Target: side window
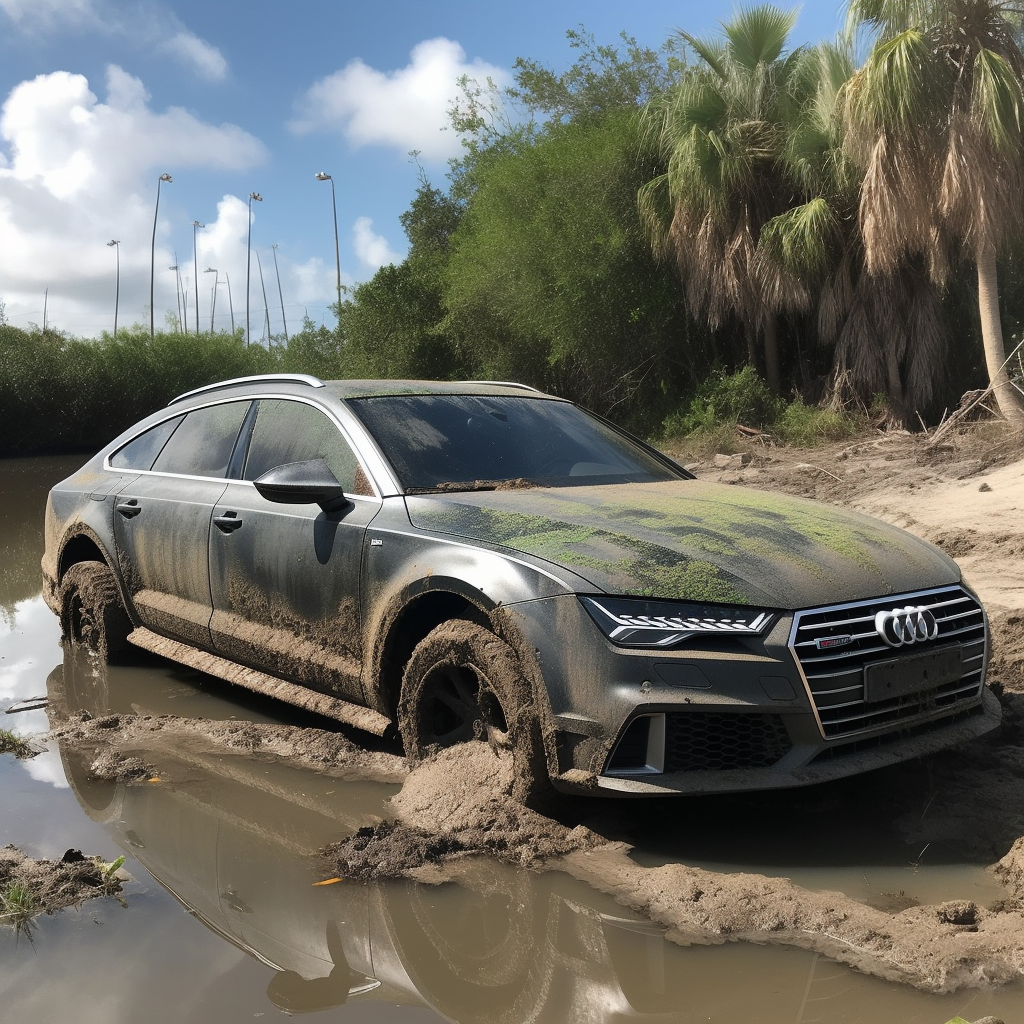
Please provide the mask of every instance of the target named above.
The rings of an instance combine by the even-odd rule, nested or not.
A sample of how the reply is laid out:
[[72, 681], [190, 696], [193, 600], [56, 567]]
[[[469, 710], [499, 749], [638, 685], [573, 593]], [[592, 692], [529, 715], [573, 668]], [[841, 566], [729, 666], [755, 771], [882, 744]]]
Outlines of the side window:
[[334, 423], [321, 411], [301, 402], [272, 399], [260, 400], [243, 475], [245, 480], [255, 480], [271, 469], [286, 464], [322, 458], [348, 494], [372, 495], [373, 491], [351, 448]]
[[185, 416], [177, 416], [158, 424], [129, 442], [110, 457], [109, 461], [112, 468], [135, 470], [150, 470], [155, 459]]
[[198, 476], [217, 477], [225, 476], [238, 433], [249, 406], [249, 400], [216, 405], [191, 411], [187, 414], [163, 448], [152, 467], [154, 471]]

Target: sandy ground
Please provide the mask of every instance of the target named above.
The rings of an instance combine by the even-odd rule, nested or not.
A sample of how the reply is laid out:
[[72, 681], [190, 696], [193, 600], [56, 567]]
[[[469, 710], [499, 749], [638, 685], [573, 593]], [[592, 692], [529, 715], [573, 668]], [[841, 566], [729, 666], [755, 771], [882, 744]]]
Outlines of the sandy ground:
[[1002, 733], [933, 760], [928, 769], [934, 788], [926, 813], [897, 813], [896, 825], [908, 838], [929, 842], [953, 839], [994, 868], [1006, 895], [988, 908], [960, 901], [888, 912], [836, 893], [810, 892], [784, 879], [748, 874], [719, 874], [675, 862], [654, 868], [638, 865], [612, 829], [590, 820], [583, 826], [562, 810], [545, 815], [512, 800], [513, 774], [509, 761], [480, 741], [446, 751], [410, 768], [396, 755], [368, 752], [334, 733], [291, 727], [122, 716], [70, 718], [58, 733], [92, 755], [94, 774], [143, 784], [150, 773], [160, 774], [161, 752], [186, 741], [241, 756], [273, 757], [345, 777], [405, 781], [391, 804], [391, 819], [325, 851], [329, 869], [350, 880], [403, 876], [435, 884], [457, 876], [471, 857], [484, 854], [533, 869], [567, 871], [665, 926], [669, 938], [683, 944], [744, 940], [789, 944], [822, 952], [867, 973], [937, 992], [1007, 981], [1024, 974], [1024, 635], [1024, 521], [1024, 441], [980, 429], [930, 447], [926, 439], [904, 435], [880, 436], [803, 453], [759, 443], [751, 448], [751, 463], [739, 471], [696, 466], [699, 476], [804, 495], [878, 515], [938, 544], [959, 561], [992, 615], [995, 650], [990, 673], [1005, 704]]

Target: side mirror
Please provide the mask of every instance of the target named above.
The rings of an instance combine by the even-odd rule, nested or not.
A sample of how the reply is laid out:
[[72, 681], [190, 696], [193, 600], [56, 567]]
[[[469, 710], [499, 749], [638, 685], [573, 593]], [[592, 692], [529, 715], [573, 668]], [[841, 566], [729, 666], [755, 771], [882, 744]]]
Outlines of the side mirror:
[[285, 504], [317, 504], [326, 512], [338, 511], [349, 504], [340, 483], [322, 458], [289, 464], [273, 468], [254, 481], [254, 485], [259, 494], [268, 501]]

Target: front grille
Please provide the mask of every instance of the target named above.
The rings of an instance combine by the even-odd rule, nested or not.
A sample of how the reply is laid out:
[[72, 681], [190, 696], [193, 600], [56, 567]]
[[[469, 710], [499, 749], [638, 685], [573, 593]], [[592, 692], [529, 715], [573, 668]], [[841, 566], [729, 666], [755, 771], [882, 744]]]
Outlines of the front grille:
[[781, 717], [775, 714], [727, 713], [688, 711], [667, 713], [666, 720], [665, 772], [763, 768], [772, 766], [790, 750], [791, 742]]
[[[960, 587], [955, 587], [799, 612], [795, 615], [790, 643], [809, 689], [825, 738], [843, 737], [885, 728], [901, 729], [912, 722], [943, 715], [980, 700], [987, 639], [984, 613], [976, 599]], [[868, 700], [865, 670], [875, 663], [897, 661], [908, 658], [958, 648], [962, 673], [951, 681], [882, 699]], [[875, 628], [876, 613], [909, 606], [926, 607], [935, 617], [939, 631], [934, 639], [897, 648], [887, 646]], [[820, 646], [824, 642], [841, 638], [841, 647]]]

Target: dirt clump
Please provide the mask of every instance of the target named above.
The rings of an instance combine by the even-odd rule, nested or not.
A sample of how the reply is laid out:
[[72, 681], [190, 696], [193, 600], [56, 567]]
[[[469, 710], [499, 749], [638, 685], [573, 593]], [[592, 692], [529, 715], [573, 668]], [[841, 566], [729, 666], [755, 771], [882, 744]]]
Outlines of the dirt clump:
[[59, 860], [33, 859], [12, 845], [0, 849], [0, 920], [22, 928], [35, 916], [42, 913], [51, 914], [66, 907], [76, 906], [89, 899], [100, 896], [116, 895], [121, 892], [122, 884], [129, 876], [118, 867], [106, 864], [98, 857], [85, 857], [79, 850], [69, 849]]
[[116, 781], [133, 782], [151, 778], [157, 770], [140, 758], [128, 756], [118, 751], [106, 750], [96, 757], [90, 767], [90, 773], [93, 778], [105, 781]]
[[362, 881], [416, 876], [417, 870], [427, 865], [439, 865], [458, 855], [464, 855], [469, 851], [456, 837], [405, 825], [395, 821], [385, 821], [377, 825], [363, 827], [346, 839], [325, 848], [322, 852], [340, 878]]

